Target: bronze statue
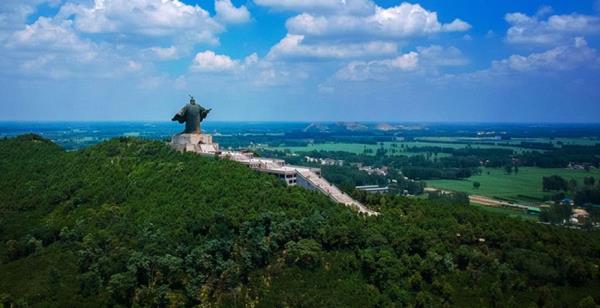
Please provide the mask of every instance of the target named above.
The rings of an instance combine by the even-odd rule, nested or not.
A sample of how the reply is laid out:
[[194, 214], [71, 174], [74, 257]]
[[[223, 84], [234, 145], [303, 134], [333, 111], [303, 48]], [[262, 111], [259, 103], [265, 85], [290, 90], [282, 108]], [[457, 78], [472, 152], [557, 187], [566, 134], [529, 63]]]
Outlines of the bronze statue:
[[177, 121], [180, 123], [185, 123], [185, 130], [182, 132], [185, 134], [200, 134], [200, 123], [206, 118], [208, 114], [212, 109], [206, 109], [196, 103], [194, 97], [190, 95], [190, 102], [185, 106], [172, 118], [172, 121]]

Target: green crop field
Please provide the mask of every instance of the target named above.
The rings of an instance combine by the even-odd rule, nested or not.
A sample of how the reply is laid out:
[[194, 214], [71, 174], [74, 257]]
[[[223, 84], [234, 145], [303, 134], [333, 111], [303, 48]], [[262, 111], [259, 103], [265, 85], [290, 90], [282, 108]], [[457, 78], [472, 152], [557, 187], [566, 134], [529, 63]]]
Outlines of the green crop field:
[[491, 207], [474, 203], [470, 203], [474, 206], [478, 208], [483, 211], [493, 213], [504, 215], [509, 215], [507, 216], [529, 220], [534, 221], [538, 221], [538, 216], [528, 214], [524, 211], [526, 210], [508, 208], [506, 207]]
[[[593, 176], [600, 179], [600, 170], [594, 169], [589, 172], [582, 170], [558, 169], [547, 169], [531, 167], [520, 167], [518, 174], [507, 175], [503, 169], [484, 168], [482, 174], [470, 177], [466, 180], [437, 180], [427, 181], [428, 186], [442, 189], [465, 192], [471, 194], [508, 199], [518, 201], [527, 201], [528, 197], [541, 198], [552, 193], [542, 191], [542, 176], [559, 175], [567, 179], [576, 179], [581, 186], [585, 176]], [[472, 186], [475, 181], [480, 182], [481, 186], [477, 189]]]
[[[505, 174], [504, 169], [484, 168], [482, 174], [471, 177], [465, 180], [435, 180], [427, 181], [428, 186], [443, 189], [465, 192], [494, 198], [505, 199], [531, 205], [539, 204], [546, 197], [553, 193], [542, 191], [542, 180], [543, 176], [559, 175], [567, 179], [576, 179], [581, 186], [584, 177], [593, 176], [600, 179], [600, 170], [595, 169], [589, 172], [581, 170], [561, 169], [551, 169], [528, 167], [521, 167], [518, 174]], [[517, 152], [533, 150], [514, 146], [522, 142], [548, 142], [568, 144], [591, 145], [600, 142], [597, 138], [557, 138], [552, 140], [548, 138], [516, 138], [506, 141], [498, 141], [481, 138], [451, 137], [422, 137], [415, 141], [384, 142], [383, 147], [388, 150], [388, 155], [405, 155], [409, 156], [423, 154], [423, 152], [406, 152], [405, 147], [421, 147], [434, 146], [458, 149], [467, 147], [488, 149], [492, 148], [511, 149]], [[310, 144], [306, 146], [287, 147], [283, 146], [270, 149], [287, 149], [293, 152], [326, 151], [341, 151], [359, 154], [364, 153], [365, 149], [369, 149], [372, 156], [383, 144], [333, 143]], [[475, 181], [480, 182], [481, 186], [477, 190], [472, 186]], [[449, 156], [449, 154], [439, 153], [437, 157]], [[467, 141], [473, 144], [457, 143]], [[396, 150], [395, 154], [390, 150]]]
[[[365, 149], [371, 149], [373, 154], [382, 145], [378, 144], [341, 143], [335, 143], [326, 143], [310, 144], [306, 146], [295, 146], [289, 147], [285, 146], [272, 148], [268, 149], [287, 149], [293, 152], [324, 151], [341, 151], [359, 154], [363, 153]], [[386, 142], [383, 144], [384, 148], [389, 150], [396, 149], [397, 153], [388, 152], [388, 155], [405, 155], [409, 156], [419, 154], [421, 154], [416, 152], [405, 152], [403, 147], [432, 147], [430, 146], [458, 149], [465, 148], [467, 144], [431, 142], [424, 141], [408, 141], [404, 142]], [[496, 148], [511, 149], [515, 151], [520, 152], [525, 149], [512, 146], [507, 146], [487, 144], [476, 144], [471, 146], [474, 148], [483, 148], [481, 149]], [[439, 158], [440, 157], [445, 155], [442, 153], [438, 153]]]

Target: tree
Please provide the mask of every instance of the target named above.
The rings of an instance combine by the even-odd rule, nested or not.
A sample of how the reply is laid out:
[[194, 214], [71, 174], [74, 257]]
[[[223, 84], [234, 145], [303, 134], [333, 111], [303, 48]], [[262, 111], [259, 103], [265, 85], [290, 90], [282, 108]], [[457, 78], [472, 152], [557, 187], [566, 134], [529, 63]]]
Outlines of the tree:
[[571, 217], [573, 208], [571, 205], [559, 203], [554, 203], [551, 207], [547, 209], [543, 209], [539, 216], [541, 221], [551, 222], [556, 224], [560, 224], [566, 221]]
[[594, 185], [596, 181], [594, 177], [592, 176], [588, 176], [584, 178], [584, 185], [587, 186], [594, 186]]
[[578, 184], [576, 180], [574, 179], [570, 179], [568, 183], [568, 190], [571, 192], [576, 192], [577, 190]]
[[580, 300], [577, 306], [579, 308], [593, 308], [598, 307], [595, 302], [593, 297], [592, 296], [588, 296]]
[[119, 273], [111, 276], [107, 288], [111, 297], [113, 301], [120, 304], [129, 305], [131, 302], [133, 296], [137, 281], [136, 282], [135, 274], [128, 271], [128, 272]]
[[567, 190], [568, 188], [568, 184], [566, 180], [560, 176], [558, 175], [554, 175], [547, 177], [543, 177], [542, 181], [543, 189], [544, 191], [548, 191], [555, 190], [555, 191], [562, 190]]
[[474, 182], [473, 183], [473, 188], [478, 189], [479, 189], [479, 188], [481, 185], [481, 183], [477, 181], [476, 181]]
[[290, 241], [285, 245], [287, 254], [286, 259], [289, 263], [293, 264], [297, 264], [303, 267], [307, 267], [309, 268], [314, 266], [319, 263], [322, 250], [321, 245], [313, 239], [304, 239], [297, 241]]
[[513, 167], [511, 165], [507, 165], [504, 167], [505, 173], [507, 173], [508, 175], [512, 174]]

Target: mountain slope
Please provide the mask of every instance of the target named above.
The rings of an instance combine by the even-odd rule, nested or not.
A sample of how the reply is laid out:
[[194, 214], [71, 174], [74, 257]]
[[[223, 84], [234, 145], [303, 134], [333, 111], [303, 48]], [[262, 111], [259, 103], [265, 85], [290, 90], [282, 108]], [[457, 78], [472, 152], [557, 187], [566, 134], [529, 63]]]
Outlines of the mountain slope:
[[0, 302], [8, 304], [64, 306], [98, 305], [187, 306], [200, 304], [273, 306], [278, 305], [304, 306], [447, 305], [477, 306], [499, 304], [556, 302], [566, 304], [583, 300], [600, 302], [597, 292], [600, 257], [600, 237], [597, 232], [586, 232], [548, 227], [481, 212], [472, 208], [381, 196], [356, 196], [383, 212], [381, 217], [364, 218], [316, 193], [286, 186], [271, 176], [257, 173], [237, 163], [175, 152], [162, 143], [128, 138], [115, 139], [81, 151], [65, 152], [52, 143], [33, 134], [0, 141], [0, 273]]

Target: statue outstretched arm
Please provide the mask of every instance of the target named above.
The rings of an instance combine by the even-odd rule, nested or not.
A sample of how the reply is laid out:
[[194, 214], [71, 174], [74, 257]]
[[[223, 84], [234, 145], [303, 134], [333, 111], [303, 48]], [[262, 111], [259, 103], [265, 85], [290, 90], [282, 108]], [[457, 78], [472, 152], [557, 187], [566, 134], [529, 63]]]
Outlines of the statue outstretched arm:
[[212, 109], [205, 109], [203, 108], [200, 113], [200, 121], [204, 120]]
[[177, 114], [176, 113], [172, 119], [172, 121], [177, 121], [180, 123], [184, 123], [186, 120], [185, 116], [186, 112], [186, 108], [184, 107]]

